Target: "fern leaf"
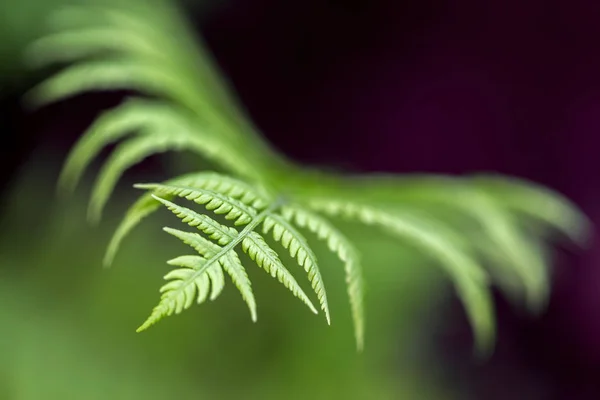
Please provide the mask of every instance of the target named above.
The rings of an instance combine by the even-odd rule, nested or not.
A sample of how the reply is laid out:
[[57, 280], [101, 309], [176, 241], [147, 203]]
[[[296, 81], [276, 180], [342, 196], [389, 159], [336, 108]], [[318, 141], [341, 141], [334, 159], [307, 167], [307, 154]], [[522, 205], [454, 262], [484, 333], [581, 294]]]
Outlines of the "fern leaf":
[[[204, 189], [220, 193], [236, 199], [257, 209], [265, 209], [270, 196], [241, 181], [224, 175], [211, 172], [202, 172], [189, 174], [166, 181], [167, 186], [171, 184], [191, 187], [197, 189]], [[111, 264], [117, 251], [122, 241], [131, 230], [144, 218], [149, 215], [160, 207], [160, 203], [153, 198], [151, 194], [159, 194], [155, 192], [148, 192], [143, 195], [130, 207], [113, 236], [107, 250], [104, 263], [107, 266]], [[163, 193], [161, 196], [169, 201], [175, 196], [169, 196]]]
[[[249, 307], [253, 320], [256, 320], [256, 307], [252, 291], [250, 282], [244, 269], [236, 255], [233, 259], [229, 257], [219, 260], [222, 267], [228, 272], [237, 288], [242, 294]], [[222, 247], [210, 241], [198, 234], [165, 227], [164, 230], [168, 233], [176, 237], [193, 248], [203, 257], [207, 259], [214, 257], [222, 250]], [[209, 270], [209, 274], [214, 274], [216, 277], [212, 278], [213, 286], [213, 291], [211, 295], [211, 300], [215, 298], [222, 289], [224, 284], [222, 271], [219, 273], [215, 271]]]
[[548, 275], [546, 266], [537, 249], [527, 245], [530, 241], [527, 233], [514, 217], [514, 212], [504, 206], [502, 198], [475, 185], [455, 179], [438, 177], [394, 179], [383, 180], [381, 187], [365, 185], [375, 193], [373, 200], [378, 203], [385, 203], [388, 208], [404, 210], [408, 207], [419, 209], [429, 208], [442, 220], [464, 226], [462, 234], [473, 245], [477, 247], [495, 269], [495, 276], [502, 284], [503, 290], [512, 297], [517, 297], [524, 290], [530, 309], [539, 310], [546, 303], [548, 294]]
[[89, 61], [76, 64], [65, 69], [40, 84], [27, 94], [27, 98], [34, 104], [39, 106], [71, 97], [87, 91], [102, 90], [120, 90], [127, 89], [136, 90], [150, 94], [164, 95], [168, 97], [178, 99], [188, 97], [185, 95], [180, 97], [181, 84], [179, 80], [159, 69], [150, 65], [125, 59], [110, 59], [112, 60]]
[[262, 222], [265, 216], [269, 213], [268, 209], [257, 216], [239, 233], [233, 228], [220, 224], [209, 217], [156, 196], [153, 196], [184, 222], [199, 229], [222, 246], [221, 253], [232, 250], [240, 243], [243, 251], [260, 267], [269, 273], [309, 307], [314, 313], [318, 313], [312, 303], [294, 278], [282, 263], [274, 250], [270, 248], [261, 236], [252, 230]]
[[159, 194], [166, 194], [183, 198], [204, 206], [208, 210], [220, 215], [224, 215], [227, 220], [232, 220], [236, 226], [248, 224], [258, 214], [255, 208], [227, 195], [206, 189], [177, 185], [145, 184], [137, 184], [136, 188], [153, 190]]
[[163, 230], [168, 233], [176, 237], [186, 244], [195, 249], [198, 253], [205, 258], [210, 258], [216, 255], [220, 251], [222, 250], [222, 247], [214, 243], [197, 233], [183, 231], [167, 227], [163, 228]]
[[171, 150], [175, 150], [183, 147], [186, 142], [176, 135], [168, 136], [156, 134], [130, 139], [123, 143], [112, 153], [110, 158], [103, 166], [97, 179], [93, 189], [89, 210], [89, 217], [91, 221], [96, 222], [100, 219], [102, 211], [112, 192], [123, 172], [147, 157], [156, 153]]
[[243, 299], [248, 306], [253, 323], [257, 321], [257, 308], [256, 303], [249, 278], [246, 271], [241, 262], [236, 252], [233, 251], [228, 253], [225, 259], [220, 262], [223, 268], [230, 276], [234, 284], [240, 293]]
[[[210, 295], [210, 300], [213, 301], [220, 295], [224, 287], [224, 277], [223, 272], [220, 266], [215, 265], [207, 269], [207, 275], [203, 275], [202, 290], [199, 290], [197, 304], [200, 304], [204, 302], [208, 296], [208, 287], [209, 281], [211, 286]], [[196, 269], [198, 269], [206, 259], [200, 256], [181, 256], [169, 261], [167, 264], [182, 267]], [[179, 274], [179, 270], [173, 270], [171, 273], [167, 274], [166, 279], [181, 278]]]
[[[310, 208], [335, 216], [341, 216], [359, 221], [368, 225], [380, 226], [392, 234], [403, 239], [409, 239], [418, 246], [430, 252], [438, 258], [454, 281], [457, 292], [463, 303], [468, 315], [475, 334], [477, 348], [480, 353], [486, 353], [490, 351], [494, 341], [494, 320], [491, 296], [489, 291], [486, 272], [478, 263], [474, 256], [469, 253], [458, 239], [457, 235], [441, 225], [415, 215], [401, 215], [397, 212], [393, 213], [356, 203], [333, 200], [325, 200], [315, 199], [309, 203]], [[478, 302], [474, 302], [475, 297]]]
[[[174, 236], [197, 251], [203, 258], [208, 259], [214, 257], [222, 250], [221, 246], [216, 244], [196, 233], [181, 231], [180, 230], [166, 227], [164, 231]], [[214, 300], [223, 289], [225, 282], [223, 276], [223, 271], [219, 268], [214, 267], [208, 270], [213, 286], [210, 299]], [[246, 279], [242, 279], [240, 283], [237, 282], [237, 274], [231, 277], [239, 290], [247, 293], [249, 288], [252, 300], [247, 302], [254, 319], [255, 319], [256, 305], [254, 305], [254, 313], [252, 303], [253, 303], [252, 290], [250, 286], [250, 281], [244, 271], [243, 275]], [[222, 267], [228, 271], [231, 269], [229, 264], [237, 262], [228, 258], [219, 260]], [[235, 269], [245, 269], [237, 259], [238, 266], [232, 267]], [[245, 286], [242, 291], [239, 286]]]
[[210, 278], [211, 284], [212, 282], [211, 289], [211, 293], [209, 299], [213, 301], [220, 295], [224, 288], [225, 282], [223, 271], [221, 267], [213, 267], [208, 270], [208, 274]]
[[360, 352], [364, 347], [364, 328], [365, 324], [364, 309], [364, 285], [360, 260], [358, 253], [354, 246], [349, 242], [347, 238], [325, 219], [303, 208], [295, 206], [284, 206], [281, 211], [283, 217], [301, 227], [307, 229], [317, 235], [319, 239], [326, 241], [328, 248], [335, 253], [344, 264], [346, 278], [347, 290], [351, 307], [352, 316], [356, 340], [357, 348]]
[[294, 278], [284, 266], [274, 250], [270, 248], [263, 238], [258, 233], [251, 231], [242, 241], [242, 249], [248, 256], [273, 277], [276, 278], [297, 297], [307, 305], [314, 314], [319, 313], [310, 300], [298, 284]]
[[233, 241], [238, 237], [238, 231], [233, 228], [221, 224], [204, 214], [200, 214], [188, 208], [184, 207], [160, 197], [156, 195], [151, 195], [185, 223], [192, 227], [195, 227], [204, 233], [210, 238], [222, 246], [230, 244]]
[[330, 326], [331, 322], [330, 314], [325, 287], [318, 265], [316, 257], [305, 239], [289, 222], [277, 215], [271, 214], [266, 217], [263, 223], [263, 233], [268, 234], [271, 230], [274, 239], [282, 244], [284, 248], [288, 249], [291, 257], [296, 259], [299, 265], [307, 272], [310, 283], [319, 301], [321, 308], [325, 314], [327, 322]]
[[106, 251], [103, 262], [105, 267], [109, 267], [112, 263], [121, 243], [124, 239], [143, 219], [151, 214], [159, 208], [160, 208], [160, 202], [156, 201], [150, 194], [146, 194], [140, 197], [129, 209], [113, 235]]
[[210, 268], [219, 267], [215, 263], [216, 259], [207, 260], [196, 256], [183, 256], [169, 261], [168, 264], [184, 267], [179, 269], [173, 270], [165, 275], [165, 279], [170, 281], [161, 288], [162, 297], [159, 303], [153, 310], [150, 316], [136, 331], [141, 332], [157, 322], [164, 317], [180, 313], [185, 309], [189, 308], [194, 302], [201, 303], [207, 299], [210, 276], [208, 272]]
[[90, 163], [100, 152], [106, 146], [121, 139], [131, 133], [137, 131], [154, 123], [164, 121], [165, 116], [168, 106], [155, 102], [135, 98], [128, 100], [118, 107], [102, 114], [80, 138], [66, 160], [59, 181], [59, 188], [71, 192], [77, 184], [82, 174]]
[[527, 182], [514, 178], [495, 176], [479, 176], [471, 179], [472, 183], [478, 188], [493, 197], [509, 210], [543, 223], [551, 228], [563, 233], [577, 243], [584, 243], [589, 235], [591, 224], [588, 218], [578, 210], [574, 204], [559, 194], [542, 187], [531, 182]]
[[25, 57], [29, 64], [38, 67], [59, 62], [71, 62], [99, 54], [122, 53], [128, 53], [160, 60], [161, 55], [153, 44], [146, 37], [135, 34], [129, 30], [114, 27], [104, 28], [88, 28], [59, 32], [41, 38], [31, 44], [27, 50]]
[[492, 252], [492, 263], [497, 265], [501, 268], [497, 275], [502, 279], [508, 274], [514, 273], [525, 289], [528, 305], [531, 310], [538, 311], [542, 309], [547, 302], [549, 283], [548, 270], [537, 246], [533, 246], [528, 236], [524, 234], [510, 215], [497, 202], [493, 197], [475, 190], [470, 190], [467, 204], [472, 205], [471, 212], [476, 214], [484, 227], [484, 240], [488, 240], [498, 251]]

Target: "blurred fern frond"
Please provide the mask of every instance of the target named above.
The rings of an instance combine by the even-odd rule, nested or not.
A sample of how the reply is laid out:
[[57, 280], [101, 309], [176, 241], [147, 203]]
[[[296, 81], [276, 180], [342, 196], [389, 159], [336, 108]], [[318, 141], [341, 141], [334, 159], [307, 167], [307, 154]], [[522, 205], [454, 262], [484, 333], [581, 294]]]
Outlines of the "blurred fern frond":
[[[221, 166], [229, 175], [199, 171], [158, 184], [142, 184], [136, 186], [147, 191], [128, 210], [108, 247], [105, 263], [110, 265], [123, 239], [143, 219], [164, 205], [197, 233], [165, 227], [165, 231], [193, 248], [197, 254], [181, 256], [167, 262], [176, 268], [166, 275], [159, 304], [139, 330], [145, 329], [163, 317], [183, 311], [195, 303], [216, 299], [223, 289], [225, 272], [231, 277], [256, 321], [257, 309], [250, 281], [237, 253], [241, 249], [256, 264], [277, 279], [316, 314], [317, 310], [265, 237], [270, 234], [305, 271], [328, 323], [331, 318], [324, 284], [315, 253], [302, 230], [323, 241], [344, 266], [358, 349], [363, 347], [365, 323], [361, 256], [350, 240], [334, 224], [339, 217], [385, 231], [402, 243], [411, 243], [440, 263], [451, 279], [471, 321], [479, 351], [490, 351], [494, 341], [494, 313], [490, 289], [496, 283], [517, 302], [524, 298], [532, 311], [541, 309], [548, 298], [549, 276], [545, 254], [548, 229], [531, 229], [532, 225], [553, 228], [580, 242], [585, 236], [587, 220], [566, 198], [533, 184], [497, 176], [455, 178], [432, 176], [380, 176], [352, 177], [322, 173], [295, 165], [268, 145], [246, 115], [199, 39], [194, 36], [176, 7], [165, 1], [144, 2], [140, 0], [122, 5], [99, 5], [68, 8], [57, 12], [52, 19], [52, 32], [31, 45], [26, 57], [35, 67], [55, 63], [69, 64], [61, 71], [29, 92], [28, 99], [38, 105], [61, 100], [89, 90], [132, 89], [140, 93], [99, 117], [76, 144], [64, 166], [59, 186], [64, 193], [73, 190], [93, 158], [108, 144], [117, 143], [116, 148], [101, 169], [90, 203], [89, 218], [97, 221], [117, 182], [126, 169], [157, 152], [189, 150]], [[205, 208], [202, 213], [173, 202], [184, 199]], [[225, 223], [208, 216], [212, 213], [224, 217]]]

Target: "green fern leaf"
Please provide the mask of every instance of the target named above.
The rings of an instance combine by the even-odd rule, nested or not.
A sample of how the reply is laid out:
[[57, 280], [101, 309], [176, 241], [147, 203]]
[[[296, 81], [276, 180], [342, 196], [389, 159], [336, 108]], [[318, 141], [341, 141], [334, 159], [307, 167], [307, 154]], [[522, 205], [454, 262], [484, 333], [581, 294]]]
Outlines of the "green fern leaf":
[[325, 200], [315, 199], [308, 204], [311, 208], [333, 216], [340, 216], [359, 221], [368, 225], [380, 226], [395, 236], [409, 240], [438, 258], [454, 281], [457, 292], [463, 303], [472, 325], [476, 339], [478, 351], [483, 354], [489, 352], [494, 341], [495, 327], [491, 297], [488, 286], [487, 274], [474, 257], [464, 247], [457, 235], [445, 227], [421, 216], [411, 215], [402, 215], [397, 212], [392, 213], [355, 203], [332, 200]]
[[118, 90], [127, 89], [136, 90], [150, 94], [161, 95], [174, 99], [186, 98], [187, 94], [182, 95], [187, 89], [181, 87], [181, 82], [164, 71], [151, 65], [124, 59], [116, 59], [96, 61], [87, 61], [68, 67], [34, 88], [26, 97], [34, 104], [39, 106], [71, 97], [88, 91], [103, 90]]
[[325, 219], [307, 210], [297, 206], [286, 206], [282, 208], [282, 216], [288, 220], [294, 222], [299, 226], [307, 229], [316, 234], [319, 239], [326, 241], [327, 245], [331, 251], [335, 252], [344, 264], [346, 277], [347, 289], [351, 307], [355, 334], [356, 338], [357, 348], [360, 352], [364, 347], [364, 327], [365, 323], [364, 310], [364, 286], [360, 258], [356, 249], [346, 238], [346, 237]]
[[130, 167], [136, 164], [150, 155], [160, 151], [167, 151], [173, 140], [161, 135], [150, 135], [132, 139], [123, 143], [117, 148], [103, 167], [94, 185], [88, 212], [89, 219], [93, 222], [98, 222], [101, 217], [102, 211], [121, 175]]
[[210, 258], [214, 256], [222, 250], [222, 247], [205, 238], [200, 234], [191, 232], [183, 231], [167, 227], [163, 228], [163, 230], [168, 233], [176, 237], [186, 244], [193, 248], [202, 256], [206, 258]]
[[[242, 295], [250, 310], [253, 321], [256, 321], [256, 305], [249, 278], [236, 253], [234, 251], [225, 258], [219, 261], [221, 265], [230, 276], [232, 280]], [[208, 259], [216, 256], [222, 249], [222, 247], [210, 241], [196, 233], [188, 232], [166, 227], [164, 230], [168, 233], [176, 237], [196, 250], [202, 256]]]
[[103, 113], [80, 138], [66, 160], [59, 181], [59, 188], [65, 191], [71, 192], [77, 184], [81, 176], [89, 164], [100, 152], [106, 146], [121, 139], [129, 134], [147, 126], [149, 121], [164, 118], [162, 107], [156, 107], [156, 103], [135, 98], [127, 100], [123, 105]]
[[215, 264], [216, 258], [209, 260], [195, 256], [183, 256], [169, 261], [168, 264], [184, 267], [170, 271], [165, 277], [169, 282], [160, 289], [162, 294], [160, 303], [153, 310], [150, 316], [137, 330], [139, 332], [143, 331], [164, 317], [180, 313], [185, 309], [189, 308], [195, 301], [199, 304], [205, 301], [208, 296], [208, 289], [211, 276], [208, 271], [219, 266]]
[[146, 57], [150, 60], [160, 61], [162, 56], [153, 43], [149, 42], [148, 38], [125, 29], [121, 29], [114, 27], [88, 28], [64, 31], [45, 36], [32, 43], [27, 50], [25, 57], [30, 65], [39, 67], [54, 63], [71, 62], [97, 55], [116, 53], [136, 55], [142, 58]]
[[271, 214], [264, 219], [263, 226], [263, 233], [267, 234], [272, 230], [274, 239], [282, 244], [284, 248], [288, 249], [291, 257], [296, 258], [299, 265], [305, 269], [312, 287], [320, 303], [321, 308], [324, 312], [329, 325], [331, 322], [330, 313], [328, 305], [327, 297], [323, 281], [318, 265], [316, 257], [303, 236], [287, 221], [278, 215]]
[[257, 214], [256, 208], [241, 201], [221, 193], [205, 189], [176, 185], [146, 184], [139, 184], [135, 186], [136, 188], [153, 190], [160, 194], [166, 194], [183, 198], [204, 206], [208, 210], [220, 215], [224, 215], [227, 220], [232, 220], [236, 226], [248, 224]]
[[123, 219], [115, 231], [107, 248], [104, 258], [103, 263], [105, 267], [109, 267], [112, 263], [121, 243], [128, 234], [145, 218], [161, 207], [160, 206], [161, 203], [155, 200], [151, 194], [145, 194], [138, 199], [127, 211]]
[[169, 209], [174, 214], [185, 223], [192, 227], [195, 227], [207, 235], [212, 240], [213, 240], [221, 246], [228, 245], [236, 240], [239, 234], [237, 230], [231, 227], [221, 224], [204, 214], [200, 214], [192, 210], [169, 201], [156, 195], [151, 195], [157, 200]]
[[534, 311], [539, 311], [546, 305], [548, 297], [549, 281], [548, 273], [545, 262], [538, 250], [537, 246], [533, 246], [518, 226], [516, 222], [501, 206], [494, 198], [476, 190], [469, 190], [469, 200], [466, 204], [472, 205], [471, 212], [476, 214], [484, 225], [485, 232], [484, 239], [490, 242], [490, 246], [494, 246], [498, 251], [492, 251], [491, 263], [501, 268], [496, 275], [504, 278], [512, 274], [516, 275], [516, 279], [524, 286], [529, 308]]
[[539, 221], [571, 238], [575, 243], [584, 243], [589, 236], [591, 224], [588, 218], [571, 202], [557, 193], [530, 182], [523, 181], [515, 178], [481, 175], [470, 180], [476, 187], [492, 196], [510, 211], [515, 212], [529, 218], [534, 221]]
[[[209, 217], [156, 196], [153, 196], [185, 223], [199, 229], [211, 239], [216, 241], [219, 245], [224, 246], [219, 254], [231, 251], [240, 243], [243, 251], [260, 267], [269, 273], [309, 307], [314, 313], [318, 313], [310, 300], [296, 281], [280, 260], [275, 251], [271, 249], [260, 235], [253, 231], [256, 226], [261, 223], [270, 210], [264, 211], [249, 222], [241, 233], [233, 228], [221, 224]], [[185, 197], [191, 195], [193, 199], [199, 199], [195, 193], [187, 193], [189, 189], [182, 191], [176, 188], [174, 194], [180, 194], [185, 193]], [[157, 189], [157, 185], [147, 185], [153, 189]]]
[[[224, 277], [223, 272], [220, 266], [215, 265], [207, 269], [207, 276], [203, 275], [204, 281], [202, 285], [203, 290], [199, 290], [197, 303], [200, 304], [204, 302], [208, 296], [208, 284], [211, 283], [210, 300], [213, 301], [218, 297], [224, 288]], [[203, 262], [207, 262], [205, 258], [200, 256], [181, 256], [167, 262], [170, 265], [194, 269], [200, 268]], [[169, 279], [177, 278], [181, 280], [178, 270], [173, 270], [164, 278]]]
[[[305, 271], [329, 324], [330, 316], [325, 289], [316, 258], [303, 235], [295, 227], [304, 228], [316, 234], [343, 261], [358, 349], [362, 349], [364, 340], [363, 282], [358, 252], [346, 238], [318, 213], [345, 218], [382, 228], [394, 236], [413, 243], [437, 258], [448, 272], [465, 307], [480, 351], [490, 350], [495, 331], [488, 276], [478, 260], [491, 265], [491, 277], [516, 299], [523, 292], [531, 309], [540, 309], [548, 299], [549, 273], [545, 261], [545, 247], [541, 239], [548, 228], [562, 232], [576, 241], [584, 241], [589, 223], [577, 208], [559, 195], [529, 183], [497, 177], [481, 177], [468, 180], [433, 176], [393, 177], [370, 177], [352, 180], [300, 169], [264, 143], [201, 42], [194, 39], [182, 16], [170, 1], [156, 1], [151, 5], [134, 1], [108, 6], [67, 8], [52, 19], [56, 32], [35, 42], [26, 56], [33, 65], [75, 62], [39, 85], [26, 95], [32, 103], [41, 104], [62, 100], [86, 91], [130, 89], [157, 99], [129, 101], [106, 113], [87, 130], [69, 157], [60, 178], [60, 189], [73, 190], [87, 167], [106, 145], [120, 142], [102, 168], [93, 190], [89, 214], [96, 221], [122, 174], [138, 161], [157, 153], [173, 150], [190, 150], [253, 184], [218, 174], [195, 174], [174, 179], [162, 184], [135, 185], [148, 191], [131, 206], [112, 238], [104, 262], [110, 264], [122, 240], [141, 220], [163, 205], [201, 233], [165, 228], [167, 232], [195, 249], [198, 255], [178, 257], [168, 262], [177, 268], [166, 274], [160, 302], [139, 330], [145, 329], [158, 320], [218, 296], [224, 288], [224, 271], [230, 276], [256, 321], [256, 304], [249, 279], [236, 251], [238, 244], [258, 266], [277, 279], [316, 314], [317, 310], [275, 252], [257, 231], [261, 224], [263, 235], [271, 233]], [[172, 202], [174, 198], [188, 199], [231, 222], [232, 227]], [[278, 199], [282, 194], [298, 205], [286, 205]]]
[[290, 273], [284, 266], [274, 250], [270, 248], [263, 238], [256, 232], [251, 231], [241, 242], [243, 251], [248, 254], [248, 256], [273, 277], [276, 278], [297, 297], [305, 303], [310, 308], [313, 313], [318, 314], [318, 311]]
[[[189, 174], [166, 181], [167, 185], [177, 185], [191, 187], [195, 189], [204, 189], [223, 194], [238, 200], [257, 209], [263, 209], [267, 207], [268, 195], [241, 181], [224, 175], [211, 172], [203, 172]], [[105, 256], [104, 264], [107, 266], [111, 264], [117, 251], [122, 241], [131, 230], [144, 218], [152, 213], [160, 207], [160, 202], [156, 201], [152, 196], [158, 192], [148, 192], [141, 196], [129, 209], [120, 224], [112, 238]], [[176, 196], [169, 196], [164, 193], [160, 193], [163, 198], [170, 200]]]
[[253, 323], [257, 321], [257, 308], [250, 281], [246, 271], [241, 262], [236, 252], [229, 252], [226, 258], [222, 262], [222, 267], [230, 276], [234, 284], [240, 293], [243, 299], [247, 304], [249, 308]]

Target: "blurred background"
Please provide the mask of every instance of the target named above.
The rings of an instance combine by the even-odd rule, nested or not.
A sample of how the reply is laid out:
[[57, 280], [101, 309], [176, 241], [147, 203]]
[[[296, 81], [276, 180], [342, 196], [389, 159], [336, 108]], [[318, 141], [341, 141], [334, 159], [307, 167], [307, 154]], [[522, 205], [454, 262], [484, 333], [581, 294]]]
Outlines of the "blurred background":
[[[197, 167], [197, 160], [170, 157], [152, 158], [128, 172], [99, 227], [89, 226], [84, 217], [92, 174], [74, 197], [59, 202], [55, 196], [56, 177], [68, 150], [98, 112], [120, 102], [122, 93], [84, 95], [34, 112], [23, 108], [19, 97], [45, 74], [24, 69], [20, 58], [24, 45], [41, 32], [46, 15], [66, 0], [2, 0], [0, 10], [0, 400], [103, 399], [581, 399], [600, 399], [600, 246], [595, 238], [589, 250], [578, 254], [556, 249], [554, 290], [548, 310], [538, 318], [529, 317], [497, 297], [499, 339], [494, 356], [483, 364], [473, 359], [470, 331], [461, 307], [439, 269], [408, 248], [399, 247], [377, 235], [364, 235], [351, 225], [346, 228], [365, 256], [367, 286], [367, 342], [364, 354], [356, 354], [341, 266], [317, 247], [330, 298], [334, 322], [331, 327], [309, 313], [266, 274], [249, 269], [257, 294], [259, 322], [252, 324], [244, 304], [230, 284], [216, 303], [197, 307], [138, 335], [135, 329], [155, 304], [167, 259], [180, 254], [181, 245], [158, 229], [173, 220], [161, 212], [130, 235], [110, 271], [100, 268], [104, 249], [123, 211], [136, 195], [132, 182], [162, 179]], [[573, 199], [597, 225], [600, 221], [600, 166], [596, 131], [600, 128], [600, 3], [588, 0], [479, 1], [469, 0], [286, 0], [188, 0], [181, 3], [225, 71], [261, 130], [282, 152], [303, 163], [353, 171], [465, 173], [491, 171], [520, 176], [549, 186]]]

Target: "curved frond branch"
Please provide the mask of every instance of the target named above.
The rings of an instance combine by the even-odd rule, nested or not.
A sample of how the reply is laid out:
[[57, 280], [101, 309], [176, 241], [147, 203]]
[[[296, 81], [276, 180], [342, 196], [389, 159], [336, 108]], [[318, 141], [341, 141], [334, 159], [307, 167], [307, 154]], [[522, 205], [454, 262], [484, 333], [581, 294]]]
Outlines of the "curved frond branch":
[[297, 297], [307, 305], [314, 314], [318, 314], [317, 310], [290, 272], [286, 269], [275, 251], [269, 247], [264, 238], [254, 231], [250, 231], [247, 236], [242, 239], [242, 248], [245, 253], [262, 268], [281, 283]]
[[364, 347], [365, 327], [364, 304], [364, 286], [362, 269], [359, 254], [354, 245], [336, 228], [325, 219], [320, 216], [301, 207], [290, 205], [282, 207], [282, 216], [289, 221], [312, 232], [321, 240], [325, 241], [329, 249], [334, 252], [343, 263], [345, 272], [347, 288], [351, 309], [357, 348], [360, 352]]
[[303, 235], [299, 232], [287, 221], [277, 214], [271, 214], [264, 219], [263, 226], [263, 234], [267, 234], [272, 230], [272, 235], [275, 240], [281, 243], [284, 248], [288, 249], [291, 257], [296, 259], [299, 265], [307, 272], [310, 283], [319, 301], [321, 308], [324, 312], [328, 324], [331, 325], [331, 320], [325, 287], [315, 255]]
[[102, 211], [112, 192], [122, 174], [129, 168], [146, 158], [157, 153], [180, 149], [185, 146], [186, 140], [176, 135], [167, 136], [156, 134], [150, 134], [131, 139], [120, 144], [108, 160], [103, 166], [95, 183], [92, 194], [89, 209], [89, 217], [91, 221], [96, 222], [101, 218]]
[[491, 259], [492, 265], [496, 265], [500, 269], [497, 274], [501, 279], [511, 273], [515, 275], [525, 289], [528, 305], [531, 310], [539, 311], [547, 304], [549, 292], [549, 279], [547, 267], [538, 247], [533, 244], [529, 237], [518, 227], [517, 222], [493, 197], [477, 190], [469, 190], [469, 196], [470, 212], [477, 216], [484, 229], [485, 237], [473, 239], [476, 241], [489, 241], [494, 248], [487, 252]]
[[211, 275], [209, 271], [214, 268], [221, 268], [215, 264], [215, 260], [207, 260], [198, 256], [182, 256], [167, 262], [171, 265], [181, 266], [182, 268], [170, 271], [163, 279], [171, 281], [164, 285], [160, 290], [162, 294], [160, 302], [153, 310], [149, 317], [136, 331], [141, 332], [157, 322], [164, 317], [180, 313], [185, 309], [189, 309], [195, 300], [198, 304], [203, 303], [207, 298], [209, 294], [209, 284]]
[[[225, 284], [223, 271], [220, 266], [216, 265], [206, 270], [208, 280], [207, 278], [203, 280], [203, 290], [198, 290], [198, 298], [197, 303], [200, 304], [204, 302], [208, 294], [208, 282], [210, 282], [211, 289], [209, 298], [212, 302], [218, 297], [224, 288], [224, 284]], [[180, 256], [167, 262], [168, 264], [181, 267], [195, 269], [199, 268], [206, 259], [200, 256]], [[166, 275], [165, 279], [177, 278], [179, 274], [179, 270], [175, 270]]]
[[163, 230], [168, 233], [177, 238], [194, 249], [200, 255], [205, 258], [210, 258], [214, 256], [222, 250], [222, 246], [216, 244], [205, 238], [201, 235], [197, 233], [184, 231], [167, 227], [163, 228]]
[[93, 56], [117, 53], [135, 55], [142, 58], [146, 57], [155, 62], [160, 62], [164, 55], [158, 51], [156, 45], [150, 42], [147, 37], [135, 34], [128, 30], [115, 27], [94, 27], [63, 31], [47, 35], [33, 42], [26, 51], [25, 58], [30, 65], [39, 67], [55, 63], [72, 62]]
[[167, 106], [153, 101], [144, 100], [137, 98], [127, 100], [119, 106], [103, 113], [79, 139], [66, 160], [59, 179], [59, 189], [68, 192], [73, 191], [83, 173], [89, 164], [100, 152], [104, 147], [121, 139], [130, 134], [157, 123], [162, 123]]
[[33, 88], [26, 96], [30, 103], [39, 106], [65, 99], [88, 91], [105, 90], [117, 90], [130, 89], [153, 95], [162, 95], [176, 101], [182, 101], [183, 105], [189, 106], [189, 88], [185, 88], [180, 80], [157, 67], [150, 64], [142, 63], [124, 58], [116, 58], [97, 61], [87, 61], [70, 66]]
[[107, 248], [104, 258], [103, 263], [105, 267], [109, 267], [112, 263], [123, 239], [145, 218], [151, 214], [159, 208], [161, 203], [157, 201], [150, 195], [142, 196], [130, 207], [125, 216], [115, 231]]
[[509, 210], [543, 223], [551, 228], [564, 234], [576, 243], [585, 243], [591, 232], [591, 222], [573, 203], [558, 193], [530, 182], [514, 178], [481, 175], [471, 179], [470, 182], [496, 200]]
[[[230, 252], [227, 257], [219, 260], [220, 265], [230, 276], [233, 282], [240, 292], [244, 300], [248, 305], [251, 315], [253, 321], [256, 322], [256, 304], [252, 290], [250, 281], [246, 272], [235, 252]], [[204, 258], [209, 259], [217, 255], [223, 248], [216, 244], [196, 233], [181, 231], [176, 229], [165, 227], [164, 230], [168, 233], [176, 237], [186, 244], [192, 247]]]
[[[217, 66], [198, 38], [192, 36], [192, 30], [188, 28], [186, 19], [170, 4], [156, 2], [152, 7], [125, 7], [107, 6], [67, 7], [53, 15], [52, 24], [61, 32], [51, 36], [37, 45], [40, 55], [35, 54], [36, 47], [31, 51], [34, 60], [47, 55], [67, 61], [111, 50], [135, 57], [146, 56], [153, 63], [159, 62], [176, 76], [180, 76], [195, 87], [198, 98], [210, 92], [211, 102], [207, 105], [217, 114], [222, 114], [249, 130], [249, 123], [241, 111], [241, 105], [233, 94], [229, 83], [218, 71]], [[237, 132], [227, 130], [226, 134], [232, 134]]]
[[278, 202], [273, 203], [270, 207], [256, 215], [239, 233], [233, 228], [220, 224], [204, 214], [200, 214], [154, 195], [155, 199], [162, 203], [179, 218], [190, 226], [195, 226], [221, 245], [221, 250], [207, 261], [207, 263], [214, 263], [241, 243], [242, 250], [260, 267], [277, 279], [297, 297], [307, 305], [314, 313], [318, 313], [310, 300], [291, 274], [285, 267], [274, 250], [270, 248], [261, 236], [254, 231], [275, 208], [279, 206]]
[[[191, 187], [195, 189], [204, 189], [223, 194], [238, 200], [257, 209], [264, 209], [272, 199], [269, 195], [240, 180], [224, 175], [212, 172], [201, 172], [188, 174], [169, 180], [164, 184], [171, 185], [177, 185]], [[158, 192], [150, 191], [142, 195], [129, 209], [114, 234], [108, 247], [104, 263], [106, 267], [111, 264], [118, 249], [122, 241], [133, 228], [144, 218], [152, 213], [159, 208], [161, 203], [152, 197], [153, 194], [158, 194]], [[163, 193], [160, 195], [167, 200], [170, 200], [176, 196]]]
[[192, 227], [195, 227], [207, 235], [211, 239], [215, 241], [221, 246], [226, 245], [235, 240], [239, 235], [237, 230], [228, 226], [221, 224], [204, 214], [200, 214], [188, 208], [179, 205], [153, 194], [152, 197], [168, 208], [171, 212], [185, 223]]
[[252, 321], [257, 322], [257, 307], [249, 278], [246, 271], [241, 262], [236, 252], [233, 251], [228, 253], [225, 259], [220, 262], [223, 268], [228, 274], [237, 288], [248, 307], [250, 312]]
[[178, 185], [144, 184], [137, 184], [135, 187], [148, 190], [152, 190], [161, 195], [166, 194], [187, 199], [205, 207], [209, 211], [211, 211], [218, 215], [223, 215], [228, 220], [232, 220], [236, 226], [248, 224], [257, 216], [257, 212], [255, 208], [246, 204], [239, 200], [217, 192], [205, 189]]
[[[311, 208], [333, 216], [340, 216], [353, 220], [357, 220], [368, 225], [380, 226], [393, 235], [403, 239], [408, 239], [416, 245], [429, 252], [441, 261], [441, 264], [452, 278], [458, 294], [462, 301], [474, 331], [477, 347], [480, 353], [488, 353], [493, 346], [495, 331], [494, 311], [486, 272], [458, 239], [457, 235], [442, 225], [421, 216], [393, 213], [356, 203], [333, 200], [324, 200], [316, 199], [308, 203]], [[473, 298], [478, 298], [478, 303], [473, 302]]]

